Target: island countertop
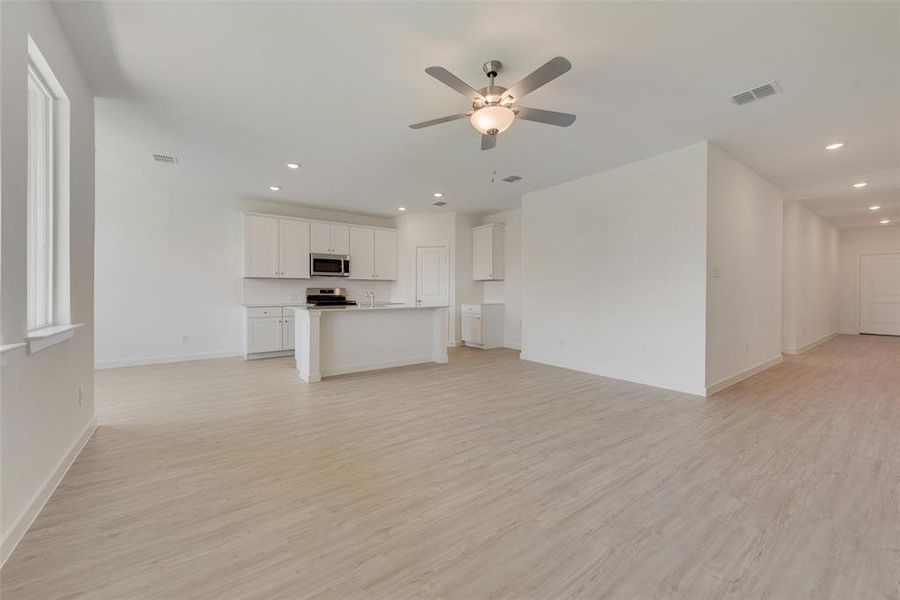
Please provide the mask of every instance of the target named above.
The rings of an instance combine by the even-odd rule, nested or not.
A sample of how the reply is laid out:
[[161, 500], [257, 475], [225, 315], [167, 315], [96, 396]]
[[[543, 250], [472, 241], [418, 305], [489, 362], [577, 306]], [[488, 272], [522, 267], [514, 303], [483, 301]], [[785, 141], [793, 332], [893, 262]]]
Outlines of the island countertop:
[[392, 310], [411, 309], [431, 309], [448, 308], [444, 305], [438, 306], [423, 306], [404, 304], [389, 304], [372, 306], [365, 304], [358, 304], [356, 305], [334, 306], [315, 306], [309, 305], [284, 307], [297, 311], [347, 312], [362, 311]]

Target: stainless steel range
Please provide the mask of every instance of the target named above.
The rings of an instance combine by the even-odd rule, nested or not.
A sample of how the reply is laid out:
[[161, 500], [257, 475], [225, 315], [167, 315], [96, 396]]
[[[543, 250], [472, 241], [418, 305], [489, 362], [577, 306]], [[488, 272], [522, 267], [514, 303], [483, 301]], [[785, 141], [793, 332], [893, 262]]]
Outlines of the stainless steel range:
[[307, 288], [306, 293], [306, 298], [307, 304], [315, 306], [352, 306], [358, 303], [353, 300], [346, 300], [346, 288]]

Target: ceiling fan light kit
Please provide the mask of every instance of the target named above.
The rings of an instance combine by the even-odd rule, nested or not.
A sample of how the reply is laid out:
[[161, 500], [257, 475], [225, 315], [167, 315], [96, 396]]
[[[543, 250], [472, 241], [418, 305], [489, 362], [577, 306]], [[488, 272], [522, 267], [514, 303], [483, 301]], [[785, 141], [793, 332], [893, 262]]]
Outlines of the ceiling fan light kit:
[[572, 114], [517, 106], [516, 102], [529, 93], [567, 72], [571, 69], [571, 63], [563, 57], [556, 57], [543, 65], [510, 88], [495, 85], [494, 80], [502, 69], [502, 63], [497, 60], [491, 60], [483, 64], [483, 70], [490, 81], [489, 85], [476, 90], [441, 66], [428, 67], [425, 72], [465, 96], [472, 100], [472, 111], [452, 115], [410, 125], [413, 130], [468, 117], [472, 126], [482, 134], [481, 150], [488, 150], [495, 147], [497, 135], [509, 128], [516, 118], [563, 127], [567, 127], [573, 123], [576, 117]]

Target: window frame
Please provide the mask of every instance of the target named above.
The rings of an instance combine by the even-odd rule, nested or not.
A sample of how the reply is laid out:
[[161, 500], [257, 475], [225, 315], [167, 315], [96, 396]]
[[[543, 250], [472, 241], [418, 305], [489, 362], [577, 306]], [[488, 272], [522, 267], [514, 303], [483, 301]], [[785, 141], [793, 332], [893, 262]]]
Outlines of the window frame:
[[[58, 143], [56, 111], [58, 98], [38, 64], [29, 56], [27, 67], [27, 86], [28, 94], [26, 126], [27, 166], [27, 255], [26, 278], [27, 311], [26, 330], [30, 332], [52, 326], [55, 322], [57, 275], [57, 231], [56, 227], [57, 195], [55, 176]], [[42, 94], [40, 136], [43, 146], [40, 152], [43, 168], [40, 174], [43, 197], [39, 199], [41, 206], [35, 206], [34, 180], [31, 172], [33, 156], [32, 145], [37, 139], [32, 130], [32, 119], [35, 106], [31, 99], [32, 85]], [[38, 234], [43, 236], [45, 249], [36, 248], [34, 236]], [[39, 216], [34, 215], [38, 211], [44, 212]], [[38, 259], [41, 265], [33, 264]], [[34, 257], [38, 251], [42, 256]], [[34, 288], [42, 286], [40, 290]]]

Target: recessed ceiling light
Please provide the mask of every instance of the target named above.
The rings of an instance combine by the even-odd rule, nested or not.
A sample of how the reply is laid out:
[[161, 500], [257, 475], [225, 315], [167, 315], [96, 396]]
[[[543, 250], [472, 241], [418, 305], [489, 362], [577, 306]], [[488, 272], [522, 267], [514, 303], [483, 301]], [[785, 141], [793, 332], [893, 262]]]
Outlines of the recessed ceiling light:
[[869, 210], [876, 211], [874, 210], [878, 210], [882, 207], [879, 205], [874, 205], [869, 207]]
[[296, 169], [300, 168], [300, 164], [296, 163], [288, 162], [290, 163], [286, 163], [286, 166], [291, 169]]
[[882, 224], [889, 224], [891, 221], [888, 219], [884, 219], [879, 222]]
[[406, 209], [407, 208], [402, 206], [397, 208], [399, 209], [397, 210], [401, 211], [405, 211]]
[[839, 143], [834, 143], [830, 144], [825, 147], [828, 150], [836, 150], [842, 148], [844, 145], [844, 143], [837, 142]]
[[853, 184], [853, 187], [856, 188], [861, 188], [866, 186], [868, 184], [865, 182], [860, 182]]
[[444, 195], [440, 192], [436, 192], [432, 195], [436, 198], [440, 198]]
[[272, 191], [279, 191], [281, 188], [278, 186], [269, 186], [269, 188], [268, 189]]

